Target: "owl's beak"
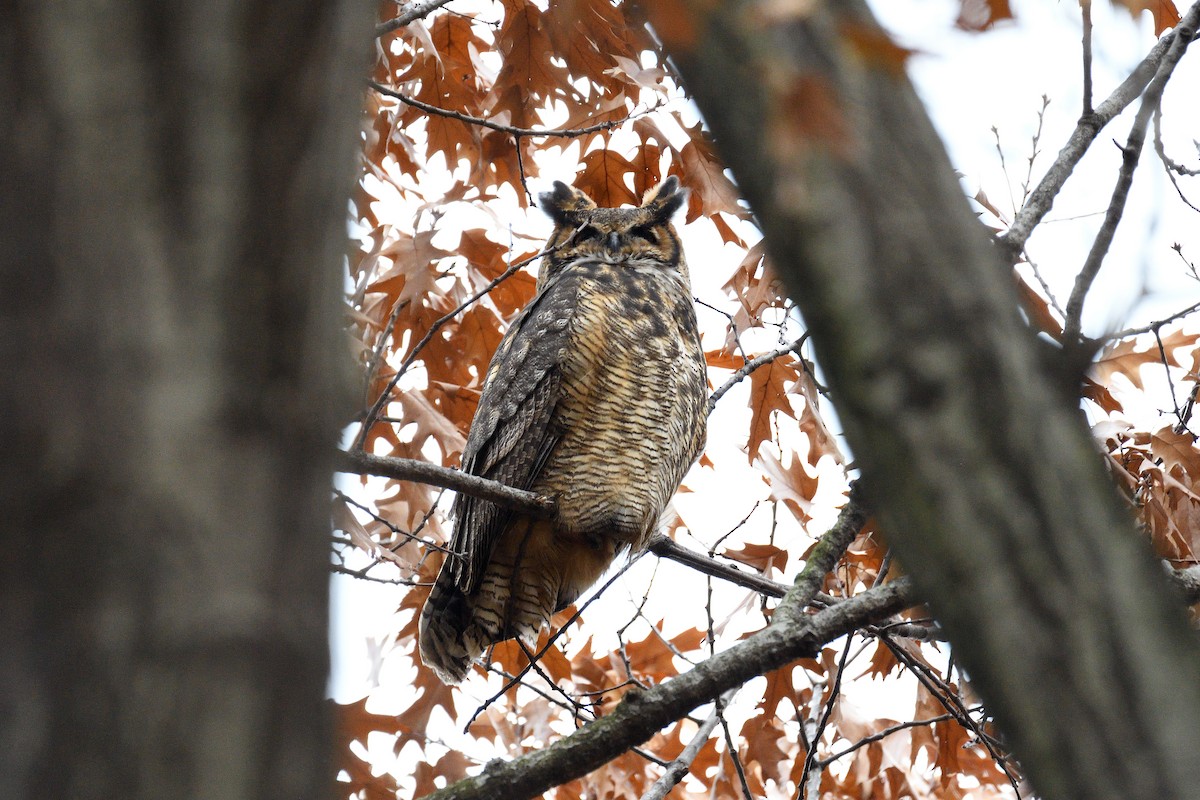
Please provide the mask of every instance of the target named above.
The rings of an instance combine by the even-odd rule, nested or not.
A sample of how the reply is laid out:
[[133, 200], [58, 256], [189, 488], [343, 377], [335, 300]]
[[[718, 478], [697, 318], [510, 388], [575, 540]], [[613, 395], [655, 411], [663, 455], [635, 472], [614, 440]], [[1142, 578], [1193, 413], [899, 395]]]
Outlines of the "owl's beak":
[[605, 243], [608, 250], [615, 254], [620, 252], [621, 248], [620, 237], [616, 231], [612, 231], [608, 233]]

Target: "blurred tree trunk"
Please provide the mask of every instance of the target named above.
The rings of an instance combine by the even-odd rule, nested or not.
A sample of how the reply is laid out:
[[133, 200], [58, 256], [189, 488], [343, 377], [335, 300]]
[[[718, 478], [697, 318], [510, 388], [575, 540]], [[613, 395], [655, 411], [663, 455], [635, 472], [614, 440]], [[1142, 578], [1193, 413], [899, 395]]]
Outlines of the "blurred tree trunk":
[[1077, 409], [1064, 402], [1039, 364], [1034, 337], [1020, 319], [1008, 270], [971, 212], [939, 141], [904, 74], [904, 53], [890, 44], [860, 0], [764, 4], [683, 0], [646, 6], [764, 230], [770, 252], [804, 315], [870, 498], [902, 560], [949, 633], [956, 655], [974, 680], [1040, 794], [1047, 798], [1147, 800], [1194, 797], [1200, 778], [1200, 650], [1174, 597], [1101, 467], [1101, 459]]
[[328, 485], [345, 375], [338, 348], [337, 302], [362, 74], [370, 35], [370, 6], [344, 2], [163, 4], [154, 2], [52, 3], [2, 0], [0, 34], [0, 491], [5, 533], [0, 565], [0, 798], [317, 798], [331, 795], [330, 736], [323, 694], [327, 677]]

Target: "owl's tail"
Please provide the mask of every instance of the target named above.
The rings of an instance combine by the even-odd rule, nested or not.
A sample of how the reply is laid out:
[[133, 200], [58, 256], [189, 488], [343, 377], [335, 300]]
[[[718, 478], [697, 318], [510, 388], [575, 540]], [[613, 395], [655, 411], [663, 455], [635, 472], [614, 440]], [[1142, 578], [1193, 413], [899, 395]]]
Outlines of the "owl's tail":
[[419, 643], [422, 660], [446, 683], [458, 683], [465, 677], [472, 663], [492, 644], [519, 636], [531, 645], [536, 642], [539, 630], [546, 624], [558, 606], [565, 606], [593, 581], [598, 573], [592, 575], [579, 587], [563, 586], [563, 554], [556, 544], [553, 526], [545, 520], [517, 516], [506, 530], [471, 595], [466, 595], [458, 587], [449, 567], [444, 565], [423, 608], [419, 624]]
[[465, 677], [473, 660], [480, 654], [481, 650], [471, 652], [466, 645], [465, 630], [470, 622], [471, 612], [466, 595], [455, 586], [452, 576], [444, 568], [440, 573], [422, 610], [419, 622], [419, 645], [422, 661], [435, 672], [445, 684], [458, 684]]

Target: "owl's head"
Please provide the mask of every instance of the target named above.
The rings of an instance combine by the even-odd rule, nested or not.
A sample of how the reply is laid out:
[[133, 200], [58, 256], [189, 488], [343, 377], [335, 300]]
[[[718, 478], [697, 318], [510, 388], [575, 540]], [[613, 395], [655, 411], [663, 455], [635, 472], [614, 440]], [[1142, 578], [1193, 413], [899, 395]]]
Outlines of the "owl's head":
[[686, 200], [687, 190], [681, 188], [677, 177], [671, 176], [646, 193], [640, 206], [632, 208], [600, 208], [586, 193], [555, 181], [553, 190], [540, 195], [540, 205], [556, 224], [546, 248], [560, 248], [543, 259], [538, 278], [539, 287], [565, 265], [582, 257], [599, 258], [616, 263], [631, 260], [659, 262], [682, 273], [687, 279], [687, 269], [678, 235], [669, 220]]

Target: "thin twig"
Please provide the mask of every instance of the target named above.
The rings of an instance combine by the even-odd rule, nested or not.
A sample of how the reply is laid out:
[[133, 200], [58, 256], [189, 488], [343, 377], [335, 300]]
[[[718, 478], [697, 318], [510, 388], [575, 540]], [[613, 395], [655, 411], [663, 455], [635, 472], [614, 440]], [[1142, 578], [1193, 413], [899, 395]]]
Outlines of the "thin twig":
[[713, 392], [708, 401], [708, 410], [710, 414], [719, 400], [735, 385], [744, 379], [751, 373], [760, 367], [770, 363], [790, 353], [798, 355], [800, 350], [809, 335], [806, 331], [801, 337], [787, 345], [756, 357], [746, 363], [734, 373], [730, 377], [724, 384]]
[[407, 355], [379, 397], [365, 416], [352, 449], [361, 450], [371, 429], [383, 408], [390, 399], [395, 387], [419, 354], [441, 327], [521, 269], [541, 257], [554, 253], [561, 245], [556, 245], [512, 264], [503, 272], [481, 289], [470, 296], [454, 309], [433, 322], [424, 336]]
[[1083, 100], [1082, 117], [1088, 117], [1093, 113], [1092, 102], [1093, 85], [1092, 80], [1092, 29], [1091, 0], [1080, 0], [1082, 15], [1082, 48], [1083, 70]]
[[1022, 184], [1022, 205], [1028, 200], [1034, 164], [1041, 153], [1040, 142], [1043, 131], [1046, 111], [1050, 103], [1049, 97], [1045, 93], [1042, 97], [1042, 106], [1037, 113], [1038, 119], [1037, 128], [1031, 139], [1031, 150], [1027, 165], [1027, 173]]
[[991, 128], [1003, 176], [1004, 176], [1004, 184], [1009, 195], [1011, 208], [1014, 216], [1017, 214], [1017, 206], [1014, 194], [1013, 195], [1012, 179], [1007, 169], [1006, 160], [999, 131], [997, 126], [993, 125]]
[[1180, 311], [1174, 313], [1164, 318], [1136, 328], [1128, 328], [1105, 337], [1109, 341], [1114, 341], [1148, 333], [1164, 326], [1169, 323], [1194, 313], [1200, 309], [1200, 303], [1196, 303]]
[[1155, 110], [1153, 122], [1154, 126], [1154, 136], [1153, 140], [1156, 153], [1159, 157], [1166, 171], [1168, 177], [1181, 200], [1195, 211], [1200, 212], [1200, 208], [1191, 202], [1183, 192], [1176, 176], [1194, 176], [1200, 174], [1200, 169], [1190, 169], [1176, 162], [1166, 154], [1161, 132], [1161, 123], [1162, 109], [1160, 104]]
[[1169, 360], [1162, 341], [1159, 328], [1155, 327], [1152, 331], [1155, 339], [1161, 363], [1164, 369], [1175, 416], [1179, 426], [1186, 426], [1184, 418], [1177, 401], [1175, 390], [1171, 373]]
[[1008, 231], [996, 238], [1009, 262], [1015, 264], [1033, 230], [1050, 210], [1058, 193], [1102, 129], [1142, 93], [1177, 42], [1182, 41], [1182, 47], [1186, 48], [1200, 19], [1200, 0], [1189, 8], [1175, 29], [1162, 37], [1133, 71], [1092, 114], [1081, 119], [1049, 169], [1016, 216]]
[[[667, 795], [684, 777], [700, 751], [709, 738], [718, 721], [718, 711], [715, 707], [713, 711], [701, 724], [698, 730], [678, 757], [668, 764], [665, 773], [650, 786], [639, 800], [663, 800]], [[722, 695], [722, 700], [731, 700], [736, 693], [736, 688]]]
[[1033, 274], [1043, 291], [1051, 307], [1060, 317], [1065, 318], [1065, 313], [1059, 304], [1055, 295], [1042, 274], [1037, 264], [1026, 253], [1026, 262], [1030, 267]]
[[1133, 177], [1146, 137], [1151, 117], [1159, 106], [1166, 84], [1193, 37], [1200, 17], [1200, 2], [1197, 2], [1176, 28], [1174, 39], [1145, 90], [1126, 143], [1122, 150], [1122, 165], [1105, 218], [1084, 264], [1076, 280], [1066, 307], [1067, 316], [1064, 325], [1064, 343], [1071, 345], [1079, 339], [1084, 300], [1100, 268], [1122, 216]]
[[[851, 642], [854, 634], [851, 632], [847, 634], [845, 645], [840, 658], [829, 698], [825, 705], [824, 712], [811, 739], [811, 745], [806, 754], [801, 777], [798, 783], [801, 794], [809, 784], [810, 776], [818, 778], [821, 769], [816, 758], [816, 752], [822, 736], [832, 714], [833, 706], [839, 696], [841, 679], [847, 665]], [[813, 772], [813, 767], [817, 767], [817, 772]]]
[[818, 762], [818, 768], [823, 769], [843, 757], [867, 745], [881, 740], [887, 736], [905, 729], [930, 725], [955, 718], [952, 714], [947, 713], [927, 719], [908, 721], [891, 726], [858, 741], [846, 748]]
[[362, 574], [360, 570], [354, 570], [342, 565], [333, 564], [330, 567], [331, 572], [348, 576], [356, 579], [374, 583], [405, 586], [411, 587], [423, 585], [420, 580], [399, 578], [389, 579], [373, 577], [368, 575]]
[[881, 634], [877, 637], [889, 650], [896, 659], [906, 666], [931, 695], [950, 713], [958, 724], [975, 735], [987, 751], [989, 755], [1005, 775], [1019, 800], [1021, 796], [1016, 776], [1012, 773], [998, 749], [999, 743], [986, 733], [970, 716], [968, 711], [957, 695], [923, 664], [913, 658], [886, 634]]
[[375, 81], [368, 81], [369, 86], [381, 94], [396, 99], [405, 104], [431, 114], [448, 118], [509, 134], [515, 137], [547, 137], [574, 138], [619, 127], [629, 121], [654, 112], [659, 108], [660, 104], [639, 111], [633, 112], [619, 120], [612, 120], [581, 128], [551, 129], [524, 128], [498, 123], [491, 120], [439, 107], [413, 98], [395, 89], [383, 85]]
[[372, 351], [363, 383], [363, 400], [364, 406], [369, 398], [369, 391], [379, 365], [383, 362], [383, 352], [392, 336], [399, 314], [412, 302], [408, 299], [401, 301], [397, 300], [389, 318]]
[[732, 314], [706, 301], [702, 300], [698, 297], [692, 298], [696, 304], [702, 307], [712, 311], [726, 318], [729, 330], [732, 335], [737, 350], [744, 360], [748, 360], [745, 351], [741, 344], [740, 335], [736, 323]]
[[417, 2], [409, 6], [396, 17], [390, 20], [375, 25], [375, 36], [379, 37], [398, 29], [406, 26], [415, 20], [423, 18], [435, 10], [448, 4], [451, 0], [427, 0], [423, 2]]
[[724, 709], [727, 704], [723, 696], [716, 699], [714, 711], [717, 715], [724, 734], [726, 745], [726, 755], [732, 762], [738, 777], [744, 800], [753, 800], [753, 795], [749, 787], [745, 769], [742, 763], [727, 720], [724, 713]]

